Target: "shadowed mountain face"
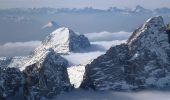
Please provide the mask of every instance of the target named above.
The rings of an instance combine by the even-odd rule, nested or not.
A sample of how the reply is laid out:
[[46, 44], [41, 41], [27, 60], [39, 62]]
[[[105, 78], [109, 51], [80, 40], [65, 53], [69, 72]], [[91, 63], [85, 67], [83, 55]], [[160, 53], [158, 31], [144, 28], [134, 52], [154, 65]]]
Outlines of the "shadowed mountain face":
[[166, 29], [169, 39], [169, 44], [170, 42], [170, 23], [168, 23], [167, 26], [167, 31]]
[[126, 44], [122, 44], [114, 47], [112, 47], [103, 55], [99, 57], [86, 66], [86, 73], [85, 71], [84, 79], [81, 85], [81, 88], [92, 88], [98, 90], [133, 90], [149, 88], [160, 89], [165, 89], [170, 88], [170, 78], [169, 74], [170, 70], [170, 45], [168, 42], [168, 36], [166, 32], [166, 26], [164, 25], [163, 18], [161, 17], [154, 17], [146, 21], [146, 23], [136, 30], [134, 32], [130, 38], [128, 40]]

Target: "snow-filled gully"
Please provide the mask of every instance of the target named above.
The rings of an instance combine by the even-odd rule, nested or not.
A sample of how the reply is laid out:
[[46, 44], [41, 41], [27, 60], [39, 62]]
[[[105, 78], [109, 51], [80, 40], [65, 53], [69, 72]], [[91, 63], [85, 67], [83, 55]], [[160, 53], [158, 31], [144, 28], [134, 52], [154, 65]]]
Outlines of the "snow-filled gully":
[[70, 81], [70, 82], [75, 88], [79, 88], [79, 86], [80, 86], [83, 79], [83, 77], [85, 70], [85, 66], [81, 65], [76, 65], [78, 66], [72, 66], [68, 68], [67, 69]]

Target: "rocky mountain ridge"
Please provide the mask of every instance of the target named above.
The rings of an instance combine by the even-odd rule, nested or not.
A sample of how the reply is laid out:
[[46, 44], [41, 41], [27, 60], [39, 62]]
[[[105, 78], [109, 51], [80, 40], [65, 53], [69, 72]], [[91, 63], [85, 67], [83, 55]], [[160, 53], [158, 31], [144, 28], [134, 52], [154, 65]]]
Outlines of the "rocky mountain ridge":
[[157, 17], [154, 17], [146, 21], [146, 23], [137, 29], [128, 40], [126, 44], [123, 44], [112, 47], [103, 55], [94, 60], [91, 64], [89, 64], [85, 67], [86, 69], [83, 82], [82, 81], [81, 88], [92, 88], [96, 90], [136, 90], [152, 88], [153, 89], [165, 89], [170, 88], [170, 51], [170, 46], [168, 38], [168, 35], [166, 31], [166, 27], [161, 16]]

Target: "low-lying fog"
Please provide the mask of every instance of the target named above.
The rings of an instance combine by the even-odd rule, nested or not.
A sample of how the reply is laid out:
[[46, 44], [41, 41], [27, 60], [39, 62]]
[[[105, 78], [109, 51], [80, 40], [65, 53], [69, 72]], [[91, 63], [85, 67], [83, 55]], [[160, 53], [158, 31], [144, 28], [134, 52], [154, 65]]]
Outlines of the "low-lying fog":
[[90, 91], [80, 90], [76, 90], [68, 93], [65, 93], [56, 97], [52, 99], [49, 100], [170, 100], [170, 92], [155, 91], [151, 91], [135, 92], [131, 93], [133, 92], [100, 92]]

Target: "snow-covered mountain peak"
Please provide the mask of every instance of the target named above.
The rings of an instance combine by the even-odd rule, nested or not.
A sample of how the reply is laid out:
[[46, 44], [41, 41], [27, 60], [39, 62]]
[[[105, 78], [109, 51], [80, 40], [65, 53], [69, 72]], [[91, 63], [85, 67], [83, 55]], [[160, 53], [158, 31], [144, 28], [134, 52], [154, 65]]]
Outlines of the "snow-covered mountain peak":
[[150, 27], [148, 26], [157, 27], [165, 27], [164, 20], [163, 22], [163, 17], [161, 16], [155, 16], [157, 17], [153, 17], [149, 19], [148, 19], [144, 25], [145, 26]]
[[54, 31], [48, 36], [47, 37], [42, 43], [34, 52], [35, 54], [36, 52], [39, 53], [39, 52], [50, 48], [54, 49], [55, 52], [63, 54], [63, 53], [65, 54], [71, 52], [75, 52], [89, 47], [90, 46], [90, 42], [89, 41], [84, 35], [79, 35], [74, 32], [70, 29], [65, 27], [60, 27], [62, 28], [59, 28]]
[[70, 35], [69, 36], [70, 32], [69, 29], [64, 27], [63, 27], [61, 28], [60, 28], [52, 32], [45, 40], [44, 42], [43, 40], [43, 44], [51, 46], [62, 43], [63, 45], [63, 43], [67, 43]]

